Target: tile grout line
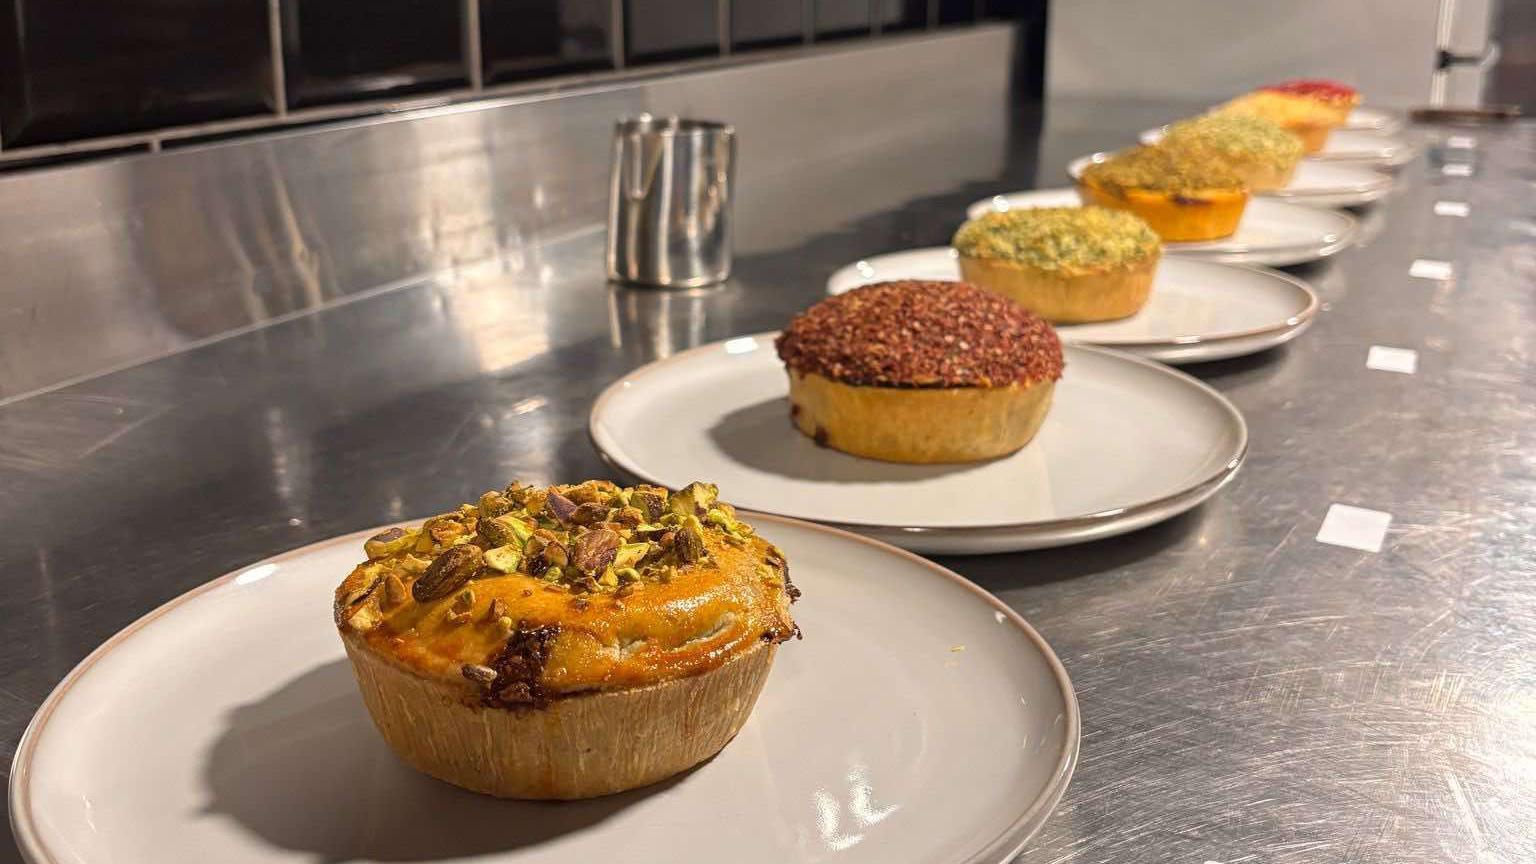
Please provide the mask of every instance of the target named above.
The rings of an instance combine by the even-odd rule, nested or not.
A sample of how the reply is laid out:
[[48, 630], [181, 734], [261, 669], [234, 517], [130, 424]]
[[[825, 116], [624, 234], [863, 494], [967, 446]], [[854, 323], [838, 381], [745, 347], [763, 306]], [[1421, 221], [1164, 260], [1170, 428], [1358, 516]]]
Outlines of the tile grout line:
[[624, 0], [611, 0], [610, 6], [611, 48], [611, 65], [614, 70], [623, 70], [625, 66], [626, 36], [624, 28], [625, 22]]
[[479, 93], [484, 90], [483, 47], [481, 25], [481, 0], [463, 0], [462, 12], [463, 28], [462, 36], [464, 59], [469, 85], [472, 92]]
[[732, 52], [732, 41], [731, 37], [733, 9], [731, 0], [716, 0], [717, 35], [718, 50], [721, 57], [729, 56]]
[[271, 60], [272, 83], [275, 115], [279, 118], [286, 117], [288, 113], [285, 60], [283, 49], [281, 0], [268, 0], [269, 51]]
[[[0, 155], [0, 173], [7, 166], [55, 156], [101, 154], [117, 149], [172, 150], [200, 137], [247, 133], [280, 135], [291, 131], [304, 122], [373, 121], [408, 112], [470, 106], [490, 96], [497, 99], [544, 98], [582, 88], [620, 86], [650, 76], [709, 71], [724, 67], [774, 60], [798, 48], [824, 48], [829, 43], [817, 43], [808, 19], [800, 43], [775, 50], [733, 53], [730, 57], [702, 57], [645, 67], [624, 64], [622, 29], [615, 27], [614, 68], [591, 72], [580, 72], [528, 81], [487, 82], [479, 93], [466, 86], [409, 95], [295, 108], [288, 106], [280, 36], [274, 36], [272, 87], [277, 107], [257, 114], [54, 143], [5, 148]], [[914, 39], [936, 35], [931, 30], [912, 33]], [[613, 0], [616, 8], [623, 0]], [[281, 0], [268, 0], [275, 6]]]

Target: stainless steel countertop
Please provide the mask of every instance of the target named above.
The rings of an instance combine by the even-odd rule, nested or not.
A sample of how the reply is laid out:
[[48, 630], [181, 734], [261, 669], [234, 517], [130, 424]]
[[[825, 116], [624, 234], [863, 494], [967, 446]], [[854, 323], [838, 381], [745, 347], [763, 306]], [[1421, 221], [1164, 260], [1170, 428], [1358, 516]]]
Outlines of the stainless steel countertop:
[[[1435, 147], [1401, 171], [1395, 194], [1365, 214], [1368, 242], [1321, 265], [1300, 269], [1328, 304], [1313, 329], [1290, 346], [1191, 370], [1238, 404], [1253, 430], [1249, 461], [1232, 485], [1195, 512], [1123, 538], [1051, 551], [942, 561], [1001, 596], [1043, 632], [1071, 672], [1085, 720], [1080, 766], [1061, 807], [1022, 862], [1516, 862], [1536, 859], [1536, 349], [1536, 125], [1475, 130], [1474, 177], [1443, 176]], [[879, 153], [810, 153], [794, 170], [742, 183], [738, 274], [725, 289], [671, 294], [610, 288], [601, 281], [601, 228], [592, 224], [540, 244], [536, 260], [467, 266], [0, 407], [0, 621], [0, 735], [9, 753], [33, 710], [78, 659], [133, 618], [198, 583], [284, 549], [379, 523], [434, 512], [515, 476], [540, 481], [608, 475], [584, 434], [590, 400], [622, 371], [688, 346], [776, 326], [819, 297], [829, 271], [864, 254], [943, 242], [975, 197], [1057, 180], [1068, 157], [1117, 145], [1182, 105], [1054, 105], [1042, 135], [1027, 108], [1000, 124], [961, 132], [1001, 158], [956, 172], [943, 138], [915, 135]], [[1380, 554], [1319, 544], [1313, 535], [1333, 502], [1390, 511], [1393, 524]], [[1372, 344], [1417, 349], [1417, 375], [1368, 370], [1364, 361]], [[1451, 261], [1454, 280], [1409, 277], [1415, 258]], [[1469, 218], [1434, 215], [1436, 200], [1467, 201]], [[861, 209], [846, 203], [868, 193], [884, 200]], [[1409, 131], [1432, 146], [1445, 130]]]

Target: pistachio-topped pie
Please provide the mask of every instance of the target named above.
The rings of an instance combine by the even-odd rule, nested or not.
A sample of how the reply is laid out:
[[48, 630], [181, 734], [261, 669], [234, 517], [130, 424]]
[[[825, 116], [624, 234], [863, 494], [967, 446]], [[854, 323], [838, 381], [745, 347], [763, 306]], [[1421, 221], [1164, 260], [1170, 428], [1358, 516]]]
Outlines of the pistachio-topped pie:
[[1232, 114], [1259, 117], [1279, 126], [1300, 140], [1306, 154], [1315, 154], [1323, 149], [1333, 128], [1341, 123], [1343, 119], [1334, 107], [1301, 94], [1265, 89], [1242, 95], [1214, 108], [1213, 113]]
[[986, 214], [961, 226], [953, 240], [965, 280], [1007, 297], [1054, 323], [1076, 323], [1117, 319], [1134, 314], [1146, 303], [1161, 252], [1160, 239], [1143, 220], [1131, 213], [1092, 206], [1025, 209]]
[[1041, 317], [1000, 296], [962, 282], [904, 280], [869, 285], [824, 300], [797, 316], [777, 339], [776, 348], [789, 376], [790, 413], [795, 426], [818, 444], [859, 456], [894, 462], [933, 463], [978, 461], [1011, 453], [1027, 444], [1042, 425], [1063, 367], [1062, 347], [1053, 329]]
[[1242, 175], [1221, 162], [1190, 155], [1161, 146], [1139, 146], [1114, 154], [1105, 161], [1087, 166], [1079, 180], [1079, 191], [1084, 203], [1125, 210], [1140, 216], [1166, 241], [1206, 241], [1229, 236], [1235, 232], [1250, 195]]
[[542, 488], [514, 484], [411, 529], [391, 528], [364, 543], [368, 561], [357, 566], [335, 591], [334, 615], [369, 712], [387, 743], [403, 760], [425, 773], [467, 789], [504, 797], [574, 799], [607, 794], [655, 782], [692, 767], [718, 752], [744, 724], [766, 679], [779, 643], [799, 634], [788, 607], [797, 596], [783, 554], [719, 500], [713, 484], [695, 483], [675, 492], [652, 486], [621, 488], [604, 480]]
[[1273, 123], [1259, 117], [1230, 113], [1204, 114], [1171, 125], [1161, 143], [1170, 150], [1189, 159], [1216, 161], [1236, 172], [1253, 192], [1265, 192], [1279, 189], [1288, 184], [1303, 153], [1301, 140]]

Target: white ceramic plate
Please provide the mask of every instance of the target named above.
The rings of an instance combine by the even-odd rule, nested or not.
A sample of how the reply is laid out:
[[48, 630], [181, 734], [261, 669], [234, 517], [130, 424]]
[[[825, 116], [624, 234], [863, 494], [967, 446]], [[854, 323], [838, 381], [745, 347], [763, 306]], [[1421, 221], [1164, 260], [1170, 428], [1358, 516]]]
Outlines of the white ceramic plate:
[[758, 334], [704, 346], [648, 365], [615, 382], [596, 401], [588, 425], [596, 448], [619, 470], [654, 483], [676, 487], [701, 477], [718, 483], [729, 501], [745, 508], [831, 523], [923, 552], [967, 554], [1050, 547], [1116, 535], [1167, 519], [1204, 501], [1234, 475], [1245, 456], [1247, 433], [1242, 416], [1223, 396], [1193, 378], [1154, 362], [1099, 348], [1067, 345], [1065, 375], [1057, 385], [1049, 415], [1036, 439], [1013, 455], [981, 463], [914, 466], [863, 459], [816, 445], [791, 425], [785, 374], [773, 348], [773, 334]]
[[[1115, 321], [1055, 327], [1065, 342], [1101, 345], [1167, 363], [1192, 363], [1240, 356], [1271, 348], [1293, 339], [1311, 325], [1320, 302], [1306, 282], [1277, 271], [1169, 257], [1159, 263], [1150, 300], [1137, 315]], [[930, 247], [876, 256], [842, 267], [828, 280], [827, 293], [836, 295], [866, 284], [896, 279], [957, 280], [961, 278], [955, 251], [949, 247]]]
[[[1393, 177], [1365, 166], [1305, 160], [1298, 164], [1290, 183], [1281, 189], [1259, 193], [1259, 197], [1274, 198], [1317, 207], [1347, 207], [1360, 206], [1377, 200], [1385, 195], [1393, 186]], [[1104, 161], [1113, 154], [1106, 152], [1099, 152], [1073, 160], [1068, 166], [1068, 174], [1074, 180], [1079, 179], [1084, 169], [1090, 164]]]
[[[1392, 167], [1400, 166], [1412, 160], [1417, 155], [1417, 148], [1408, 141], [1374, 132], [1345, 129], [1337, 129], [1331, 132], [1322, 150], [1303, 160], [1368, 163]], [[1143, 131], [1138, 138], [1144, 144], [1154, 144], [1163, 137], [1165, 127]]]
[[[1249, 200], [1236, 233], [1229, 237], [1209, 242], [1172, 242], [1163, 244], [1167, 254], [1221, 262], [1281, 266], [1300, 264], [1333, 255], [1352, 244], [1358, 232], [1358, 221], [1348, 213], [1265, 198]], [[972, 203], [967, 212], [970, 219], [990, 211], [1034, 207], [1082, 206], [1076, 189], [1062, 188], [997, 195]]]
[[466, 792], [407, 769], [386, 749], [366, 714], [330, 618], [332, 587], [359, 558], [365, 532], [288, 553], [198, 588], [137, 621], [84, 660], [44, 703], [21, 741], [11, 779], [10, 811], [18, 843], [33, 864], [126, 864], [204, 861], [231, 864], [372, 860], [518, 862], [1003, 862], [1011, 859], [1050, 813], [1067, 785], [1078, 749], [1079, 717], [1068, 676], [1041, 637], [998, 600], [950, 571], [888, 546], [819, 526], [763, 517], [757, 527], [785, 551], [804, 596], [794, 610], [806, 638], [784, 645], [751, 720], [719, 756], [691, 772], [649, 788], [581, 803], [507, 802]]
[[1394, 132], [1401, 128], [1403, 124], [1403, 118], [1398, 114], [1367, 107], [1358, 107], [1352, 111], [1346, 120], [1344, 128], [1351, 130], [1371, 131], [1386, 134]]

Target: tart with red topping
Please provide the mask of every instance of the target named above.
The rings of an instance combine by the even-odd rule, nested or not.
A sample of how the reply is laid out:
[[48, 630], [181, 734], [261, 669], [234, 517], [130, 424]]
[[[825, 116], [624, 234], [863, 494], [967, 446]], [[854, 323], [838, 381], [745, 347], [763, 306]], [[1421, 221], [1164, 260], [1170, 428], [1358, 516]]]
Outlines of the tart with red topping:
[[1064, 365], [1061, 344], [1052, 327], [1039, 316], [1001, 296], [966, 283], [907, 280], [865, 286], [821, 302], [797, 316], [775, 342], [788, 374], [792, 422], [820, 445], [868, 458], [905, 463], [947, 463], [979, 461], [1008, 454], [1028, 444], [1042, 425]]
[[1310, 97], [1281, 91], [1265, 89], [1245, 94], [1216, 107], [1212, 113], [1257, 117], [1279, 126], [1300, 139], [1306, 154], [1315, 154], [1323, 148], [1332, 129], [1343, 123], [1343, 118], [1334, 106]]
[[1342, 125], [1347, 119], [1349, 114], [1360, 102], [1358, 91], [1353, 87], [1334, 80], [1326, 79], [1292, 79], [1261, 88], [1264, 91], [1309, 99], [1330, 109], [1336, 125]]
[[367, 708], [385, 741], [401, 759], [424, 773], [468, 789], [501, 797], [571, 799], [603, 795], [660, 781], [708, 759], [725, 746], [747, 719], [769, 672], [778, 645], [799, 633], [788, 611], [798, 592], [789, 580], [786, 557], [721, 501], [713, 484], [695, 483], [675, 492], [652, 486], [621, 488], [604, 480], [542, 488], [514, 484], [415, 527], [386, 530], [363, 544], [368, 560], [354, 568], [335, 592], [333, 613]]

